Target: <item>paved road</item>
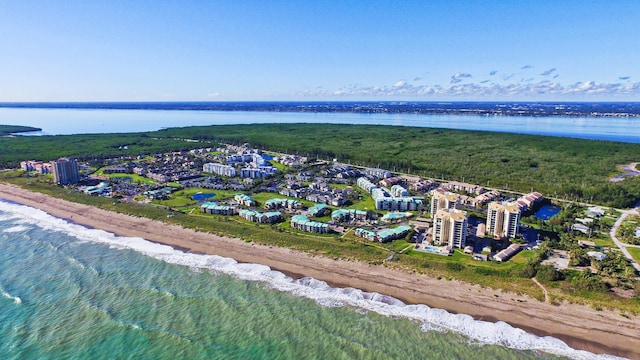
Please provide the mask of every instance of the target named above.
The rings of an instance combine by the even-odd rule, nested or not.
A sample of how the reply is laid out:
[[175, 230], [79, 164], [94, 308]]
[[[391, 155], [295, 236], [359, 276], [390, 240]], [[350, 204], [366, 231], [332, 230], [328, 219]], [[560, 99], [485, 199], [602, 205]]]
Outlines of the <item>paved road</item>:
[[616, 235], [617, 230], [620, 226], [626, 217], [631, 214], [638, 214], [638, 208], [635, 209], [622, 211], [622, 214], [615, 223], [610, 232], [610, 236], [616, 245], [629, 260], [636, 270], [638, 272], [640, 272], [640, 266], [631, 255], [626, 248], [628, 245], [619, 241]]

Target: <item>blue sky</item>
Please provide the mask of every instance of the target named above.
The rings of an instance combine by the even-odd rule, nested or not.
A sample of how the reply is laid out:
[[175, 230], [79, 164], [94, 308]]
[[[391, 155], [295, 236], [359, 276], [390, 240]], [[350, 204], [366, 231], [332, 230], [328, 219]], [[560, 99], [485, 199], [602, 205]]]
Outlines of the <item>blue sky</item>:
[[640, 1], [346, 1], [134, 1], [0, 1], [0, 101], [162, 101], [307, 100], [535, 100], [640, 101]]

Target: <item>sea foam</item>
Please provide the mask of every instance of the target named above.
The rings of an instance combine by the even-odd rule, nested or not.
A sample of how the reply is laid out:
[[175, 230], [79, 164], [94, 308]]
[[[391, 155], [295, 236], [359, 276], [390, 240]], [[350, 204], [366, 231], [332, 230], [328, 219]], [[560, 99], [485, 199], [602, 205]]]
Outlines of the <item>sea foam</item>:
[[11, 300], [16, 304], [20, 304], [22, 303], [22, 299], [20, 297], [11, 295], [11, 294], [7, 292], [1, 287], [0, 288], [0, 294], [4, 297]]
[[[19, 218], [21, 223], [28, 223], [47, 230], [63, 232], [82, 241], [106, 244], [115, 249], [129, 249], [166, 262], [196, 269], [207, 269], [211, 271], [230, 275], [242, 280], [263, 282], [274, 289], [316, 301], [320, 305], [333, 307], [348, 306], [367, 311], [371, 311], [387, 316], [405, 318], [420, 322], [422, 331], [453, 331], [464, 335], [472, 342], [480, 344], [493, 344], [521, 350], [535, 350], [576, 359], [619, 359], [610, 355], [598, 355], [585, 351], [573, 349], [559, 339], [548, 336], [542, 337], [534, 335], [501, 321], [491, 322], [476, 320], [466, 314], [453, 314], [441, 309], [432, 308], [426, 305], [408, 305], [393, 297], [373, 292], [366, 292], [353, 288], [336, 288], [329, 286], [326, 282], [307, 277], [299, 279], [294, 279], [265, 265], [240, 263], [233, 259], [219, 256], [186, 253], [168, 246], [133, 237], [122, 237], [100, 230], [87, 228], [52, 216], [40, 210], [26, 206], [0, 201], [0, 211]], [[17, 304], [20, 299], [3, 292], [4, 297], [11, 296]]]
[[28, 227], [21, 225], [17, 225], [12, 227], [4, 229], [3, 232], [6, 233], [13, 233], [22, 232], [28, 230]]

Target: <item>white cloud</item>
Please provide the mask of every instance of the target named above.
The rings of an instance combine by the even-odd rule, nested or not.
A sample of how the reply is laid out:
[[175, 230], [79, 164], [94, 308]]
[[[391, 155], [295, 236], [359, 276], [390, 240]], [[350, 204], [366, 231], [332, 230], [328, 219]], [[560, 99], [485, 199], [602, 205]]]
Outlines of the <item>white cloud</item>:
[[295, 96], [316, 97], [323, 97], [328, 98], [335, 97], [342, 98], [349, 97], [374, 98], [378, 97], [385, 98], [401, 96], [407, 98], [452, 98], [500, 99], [525, 98], [575, 98], [576, 96], [589, 97], [593, 96], [600, 97], [640, 96], [640, 83], [598, 83], [594, 81], [587, 81], [564, 85], [554, 81], [546, 79], [537, 82], [532, 79], [520, 82], [496, 83], [485, 80], [478, 83], [470, 82], [461, 83], [464, 76], [453, 76], [450, 84], [446, 86], [436, 84], [430, 85], [415, 85], [409, 84], [404, 81], [399, 81], [391, 85], [381, 86], [373, 86], [351, 85], [332, 91], [317, 88], [296, 93]]
[[468, 73], [463, 73], [457, 72], [450, 78], [454, 79], [465, 78], [471, 78], [472, 76], [472, 75]]
[[471, 78], [472, 76], [471, 74], [467, 73], [456, 72], [455, 74], [451, 76], [451, 78], [450, 83], [453, 84], [459, 83], [463, 81], [463, 79]]

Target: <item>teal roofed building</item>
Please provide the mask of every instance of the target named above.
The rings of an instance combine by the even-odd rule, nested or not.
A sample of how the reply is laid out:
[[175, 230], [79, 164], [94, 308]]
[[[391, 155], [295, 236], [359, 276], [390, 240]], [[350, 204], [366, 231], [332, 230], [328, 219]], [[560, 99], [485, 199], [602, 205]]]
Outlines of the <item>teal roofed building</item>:
[[386, 222], [392, 222], [401, 220], [406, 219], [413, 216], [413, 214], [408, 212], [390, 212], [386, 214], [381, 218], [381, 221]]
[[356, 236], [364, 238], [371, 241], [382, 242], [386, 242], [405, 237], [412, 229], [410, 226], [400, 226], [395, 228], [385, 229], [377, 232], [370, 230], [362, 228], [357, 228], [355, 231]]
[[364, 220], [371, 219], [373, 216], [371, 212], [353, 209], [339, 209], [332, 212], [331, 217], [334, 222], [348, 222], [354, 220]]
[[326, 204], [317, 204], [307, 210], [308, 214], [313, 217], [318, 217], [323, 216], [328, 209], [328, 208]]
[[255, 201], [251, 196], [244, 194], [238, 194], [234, 196], [234, 199], [238, 204], [243, 205], [248, 207], [255, 206], [256, 202]]
[[244, 209], [239, 211], [239, 216], [246, 220], [253, 222], [262, 223], [274, 223], [282, 220], [282, 214], [279, 212], [267, 212], [263, 213], [251, 210]]
[[235, 215], [237, 212], [237, 208], [234, 206], [223, 205], [219, 205], [215, 202], [206, 202], [201, 205], [201, 212], [210, 214], [219, 215]]
[[308, 219], [307, 216], [299, 214], [301, 215], [296, 215], [291, 218], [291, 227], [299, 230], [308, 232], [317, 233], [328, 233], [329, 229], [329, 224]]
[[292, 210], [297, 209], [301, 207], [301, 203], [298, 200], [279, 198], [273, 198], [275, 199], [270, 199], [265, 202], [264, 209], [280, 209], [282, 208]]

